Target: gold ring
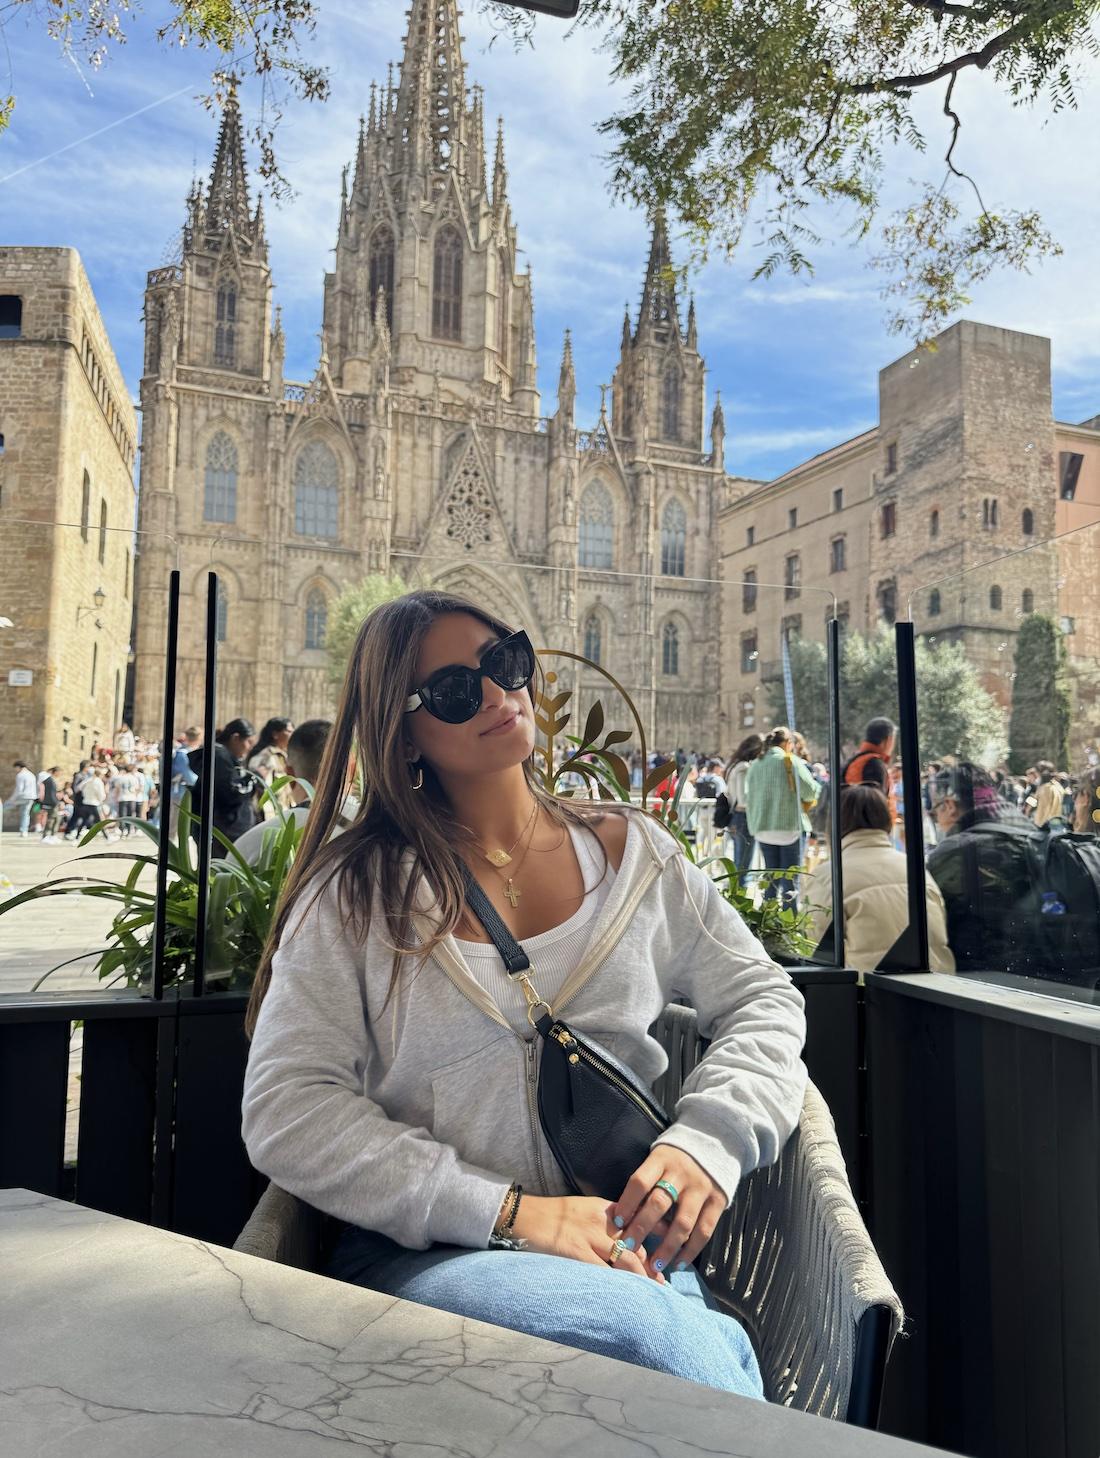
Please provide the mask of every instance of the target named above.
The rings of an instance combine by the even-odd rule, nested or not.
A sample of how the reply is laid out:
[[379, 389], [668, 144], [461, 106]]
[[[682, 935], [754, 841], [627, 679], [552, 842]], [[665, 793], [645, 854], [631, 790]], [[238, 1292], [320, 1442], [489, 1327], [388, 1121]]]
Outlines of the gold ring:
[[626, 1248], [622, 1239], [616, 1239], [612, 1246], [610, 1254], [608, 1258], [608, 1263], [614, 1265], [622, 1254]]

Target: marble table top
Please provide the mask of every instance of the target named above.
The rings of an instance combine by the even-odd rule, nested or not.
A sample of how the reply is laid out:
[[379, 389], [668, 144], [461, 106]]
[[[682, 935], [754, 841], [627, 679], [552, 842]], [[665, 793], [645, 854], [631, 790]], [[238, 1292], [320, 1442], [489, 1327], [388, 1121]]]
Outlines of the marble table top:
[[919, 1458], [934, 1451], [863, 1432], [389, 1297], [27, 1191], [0, 1190], [0, 1452], [7, 1458], [138, 1458], [237, 1455], [244, 1458], [319, 1458], [355, 1447], [392, 1458], [568, 1455], [769, 1458]]

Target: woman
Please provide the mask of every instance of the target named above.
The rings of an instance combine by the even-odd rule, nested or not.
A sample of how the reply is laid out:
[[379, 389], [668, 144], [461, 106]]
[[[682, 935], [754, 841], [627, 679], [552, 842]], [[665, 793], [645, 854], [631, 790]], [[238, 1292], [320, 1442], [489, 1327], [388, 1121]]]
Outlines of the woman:
[[[840, 816], [845, 962], [862, 973], [876, 968], [909, 924], [906, 856], [892, 845], [893, 818], [887, 797], [879, 788], [866, 784], [843, 787], [840, 794]], [[955, 972], [955, 962], [947, 940], [946, 908], [936, 881], [926, 878], [930, 971]], [[832, 863], [825, 858], [806, 879], [802, 888], [812, 919], [812, 934], [818, 942], [832, 923]]]
[[725, 775], [726, 791], [730, 807], [730, 819], [726, 834], [732, 844], [730, 848], [738, 871], [743, 876], [750, 868], [754, 852], [754, 841], [748, 830], [745, 789], [746, 779], [750, 764], [763, 754], [764, 741], [761, 735], [753, 733], [742, 740], [726, 767]]
[[[248, 760], [248, 768], [260, 777], [269, 789], [275, 778], [288, 776], [286, 749], [294, 728], [292, 721], [285, 717], [272, 717], [264, 725]], [[289, 811], [294, 807], [289, 782], [275, 792], [275, 796], [284, 810]], [[263, 818], [273, 818], [276, 812], [268, 799], [258, 807]]]
[[1074, 817], [1073, 828], [1076, 833], [1100, 833], [1100, 769], [1092, 768], [1079, 780], [1074, 801]]
[[[792, 731], [779, 725], [765, 738], [763, 754], [750, 766], [746, 779], [746, 801], [749, 832], [761, 847], [765, 868], [770, 871], [785, 872], [803, 864], [805, 836], [810, 832], [809, 812], [816, 804], [820, 789], [806, 761], [794, 754]], [[786, 875], [771, 876], [764, 893], [765, 899], [774, 899], [781, 894], [785, 905], [796, 905], [797, 895], [793, 878]]]
[[[243, 1099], [243, 1135], [253, 1166], [307, 1202], [346, 1223], [326, 1273], [381, 1291], [751, 1395], [762, 1393], [754, 1359], [739, 1324], [716, 1309], [692, 1267], [745, 1171], [774, 1160], [798, 1119], [804, 1088], [802, 999], [709, 880], [650, 817], [627, 807], [558, 799], [541, 789], [534, 769], [533, 652], [526, 637], [462, 598], [422, 590], [375, 608], [359, 630], [307, 826], [252, 993], [246, 1026], [252, 1040]], [[536, 992], [652, 1083], [667, 1061], [646, 1031], [676, 991], [694, 1003], [711, 1045], [667, 1129], [615, 1200], [571, 1196], [539, 1126], [534, 1100], [540, 1055], [523, 996], [463, 898], [469, 872], [533, 959]], [[363, 798], [352, 826], [333, 839], [353, 753], [360, 767]], [[522, 1242], [522, 1250], [488, 1248], [490, 1241]]]
[[[213, 767], [212, 827], [233, 843], [257, 822], [254, 801], [257, 784], [256, 776], [245, 768], [244, 762], [257, 737], [250, 721], [238, 718], [230, 721], [216, 736]], [[189, 762], [196, 775], [192, 804], [197, 808], [202, 802], [202, 748], [191, 751]], [[215, 837], [212, 841], [211, 857], [222, 858], [226, 855], [226, 847]], [[199, 827], [196, 819], [192, 826], [192, 834], [198, 839]]]

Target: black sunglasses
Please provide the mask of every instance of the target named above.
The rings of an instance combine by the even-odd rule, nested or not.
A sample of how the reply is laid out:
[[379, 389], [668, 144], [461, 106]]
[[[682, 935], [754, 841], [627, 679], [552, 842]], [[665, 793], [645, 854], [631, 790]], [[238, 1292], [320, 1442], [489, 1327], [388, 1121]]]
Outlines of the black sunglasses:
[[492, 645], [484, 654], [477, 670], [464, 665], [445, 666], [437, 671], [407, 699], [406, 713], [422, 707], [441, 721], [453, 724], [467, 722], [477, 714], [483, 702], [482, 679], [485, 675], [502, 688], [513, 691], [526, 687], [534, 676], [535, 654], [526, 632], [519, 631]]

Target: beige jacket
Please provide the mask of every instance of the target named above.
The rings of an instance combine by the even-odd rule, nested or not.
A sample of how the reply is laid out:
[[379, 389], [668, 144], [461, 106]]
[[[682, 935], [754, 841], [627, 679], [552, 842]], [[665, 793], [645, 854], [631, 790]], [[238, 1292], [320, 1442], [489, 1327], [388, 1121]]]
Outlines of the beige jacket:
[[[842, 840], [845, 963], [861, 972], [875, 969], [908, 924], [908, 896], [905, 854], [893, 848], [888, 832], [868, 829], [852, 832]], [[955, 972], [955, 960], [948, 943], [944, 900], [936, 883], [930, 876], [926, 877], [930, 971]], [[804, 904], [813, 916], [813, 935], [819, 940], [832, 921], [832, 888], [831, 863], [825, 858], [802, 882]]]

